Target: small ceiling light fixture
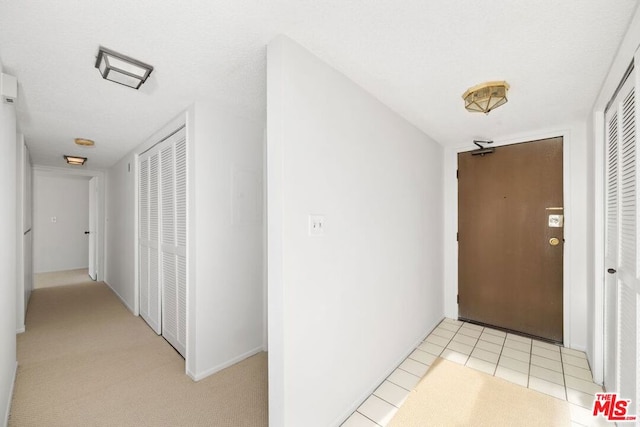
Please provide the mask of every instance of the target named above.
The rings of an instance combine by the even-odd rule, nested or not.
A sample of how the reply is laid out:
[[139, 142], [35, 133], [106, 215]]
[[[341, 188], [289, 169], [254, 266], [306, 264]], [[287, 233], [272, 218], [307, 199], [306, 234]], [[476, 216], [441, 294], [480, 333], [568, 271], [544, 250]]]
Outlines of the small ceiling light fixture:
[[86, 157], [64, 155], [64, 157], [67, 163], [71, 165], [76, 165], [83, 166], [87, 159]]
[[144, 83], [154, 68], [149, 65], [137, 60], [100, 46], [95, 65], [99, 70], [103, 78], [132, 88], [137, 89]]
[[95, 145], [95, 143], [93, 140], [82, 138], [75, 138], [75, 144], [82, 146], [84, 146], [91, 147]]
[[461, 96], [464, 100], [466, 109], [471, 112], [482, 112], [486, 114], [507, 102], [507, 92], [510, 87], [505, 81], [491, 81], [470, 88]]

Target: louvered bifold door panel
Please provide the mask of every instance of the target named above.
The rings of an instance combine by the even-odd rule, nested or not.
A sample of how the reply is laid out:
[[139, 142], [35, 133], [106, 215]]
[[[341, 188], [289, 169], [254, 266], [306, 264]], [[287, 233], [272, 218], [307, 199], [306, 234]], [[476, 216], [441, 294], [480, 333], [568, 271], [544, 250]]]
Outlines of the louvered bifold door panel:
[[182, 129], [160, 146], [161, 163], [162, 223], [162, 259], [163, 319], [163, 335], [181, 355], [185, 356], [186, 350], [186, 230], [186, 148], [185, 133]]
[[620, 267], [624, 274], [628, 274], [631, 280], [635, 279], [637, 274], [637, 259], [636, 242], [637, 238], [636, 211], [636, 182], [637, 178], [636, 171], [636, 146], [635, 103], [634, 90], [632, 90], [624, 100], [623, 107], [622, 134], [620, 152]]
[[186, 314], [187, 260], [186, 256], [187, 242], [187, 160], [186, 141], [184, 133], [181, 138], [175, 145], [175, 177], [176, 187], [175, 191], [176, 197], [176, 247], [177, 269], [177, 293], [178, 313], [177, 317], [178, 325], [178, 341], [182, 347], [186, 347]]
[[618, 271], [619, 289], [619, 317], [620, 343], [619, 347], [620, 373], [620, 393], [622, 397], [632, 399], [636, 403], [636, 381], [638, 365], [636, 352], [637, 348], [637, 269], [638, 265], [637, 254], [637, 181], [636, 116], [635, 91], [632, 89], [624, 99], [622, 106], [623, 115], [621, 129], [619, 167], [620, 178], [619, 183], [620, 206], [619, 241], [619, 267]]
[[612, 261], [617, 267], [618, 251], [618, 134], [617, 130], [618, 126], [617, 113], [614, 113], [608, 122], [607, 155], [607, 174], [606, 225], [607, 229], [606, 252], [606, 257]]
[[[618, 261], [618, 149], [618, 116], [615, 107], [607, 117], [606, 188], [606, 234], [605, 249], [606, 265], [611, 268], [617, 267]], [[615, 390], [618, 386], [618, 363], [617, 354], [618, 332], [618, 298], [616, 277], [608, 275], [606, 279], [604, 316], [605, 320], [605, 336], [604, 371], [605, 375], [604, 382], [607, 390]]]
[[149, 154], [139, 157], [139, 192], [138, 196], [139, 200], [139, 234], [138, 238], [139, 256], [139, 281], [140, 315], [150, 326], [158, 335], [161, 331], [159, 279], [158, 269], [159, 261], [159, 233], [158, 211], [159, 195], [158, 191], [159, 161], [158, 156]]
[[139, 236], [138, 240], [139, 256], [139, 311], [141, 316], [147, 321], [149, 316], [149, 298], [148, 294], [149, 280], [149, 247], [148, 243], [149, 237], [149, 163], [148, 159], [140, 160], [139, 171]]
[[161, 148], [162, 174], [162, 259], [163, 263], [162, 267], [163, 277], [162, 285], [163, 293], [163, 335], [179, 352], [184, 353], [184, 349], [181, 349], [177, 339], [178, 332], [177, 311], [177, 279], [176, 270], [177, 266], [175, 250], [176, 233], [175, 188], [175, 168], [174, 145], [170, 144]]
[[159, 188], [159, 173], [160, 163], [158, 154], [156, 153], [150, 156], [150, 161], [149, 184], [150, 189], [149, 206], [149, 301], [149, 314], [152, 321], [151, 326], [157, 333], [161, 333], [162, 328], [161, 317], [161, 309], [160, 305], [161, 301], [160, 278], [159, 266], [160, 262], [160, 241]]
[[156, 332], [161, 334], [184, 357], [186, 353], [186, 285], [187, 263], [186, 255], [187, 237], [187, 206], [186, 137], [185, 129], [181, 128], [140, 156], [139, 194], [140, 290], [140, 312]]

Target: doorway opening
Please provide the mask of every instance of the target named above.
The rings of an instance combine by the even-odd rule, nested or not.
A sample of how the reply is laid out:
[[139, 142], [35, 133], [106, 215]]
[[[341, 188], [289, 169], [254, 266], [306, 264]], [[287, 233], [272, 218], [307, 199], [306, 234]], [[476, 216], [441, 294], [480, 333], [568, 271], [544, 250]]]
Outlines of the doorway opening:
[[103, 251], [102, 247], [104, 226], [103, 221], [104, 216], [103, 189], [103, 173], [87, 170], [70, 170], [65, 168], [34, 166], [33, 225], [34, 289], [82, 282], [103, 280], [102, 263]]

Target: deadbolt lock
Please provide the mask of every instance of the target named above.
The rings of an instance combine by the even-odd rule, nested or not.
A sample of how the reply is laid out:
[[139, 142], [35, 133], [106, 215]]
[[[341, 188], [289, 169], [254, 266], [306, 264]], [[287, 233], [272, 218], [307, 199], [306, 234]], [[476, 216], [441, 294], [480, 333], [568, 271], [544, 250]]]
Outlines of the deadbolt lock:
[[557, 246], [560, 242], [560, 240], [558, 238], [554, 237], [549, 240], [549, 244], [552, 246]]

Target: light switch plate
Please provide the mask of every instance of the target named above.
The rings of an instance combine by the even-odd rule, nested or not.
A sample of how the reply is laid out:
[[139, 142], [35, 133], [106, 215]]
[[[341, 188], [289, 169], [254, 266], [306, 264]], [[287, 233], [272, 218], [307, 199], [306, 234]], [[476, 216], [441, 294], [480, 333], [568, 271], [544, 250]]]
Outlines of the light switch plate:
[[323, 236], [324, 234], [325, 223], [325, 219], [323, 215], [309, 215], [309, 221], [308, 230], [309, 236]]

